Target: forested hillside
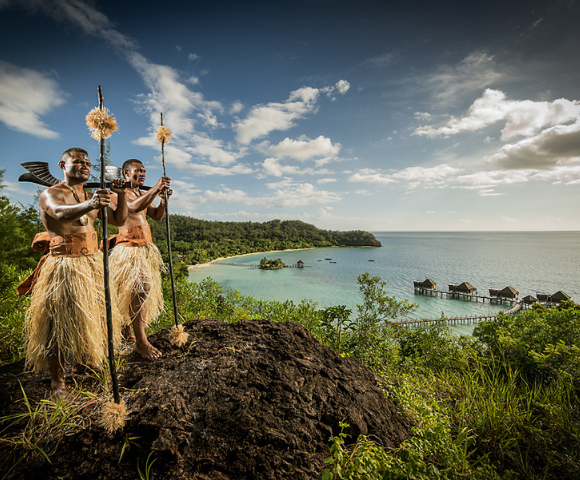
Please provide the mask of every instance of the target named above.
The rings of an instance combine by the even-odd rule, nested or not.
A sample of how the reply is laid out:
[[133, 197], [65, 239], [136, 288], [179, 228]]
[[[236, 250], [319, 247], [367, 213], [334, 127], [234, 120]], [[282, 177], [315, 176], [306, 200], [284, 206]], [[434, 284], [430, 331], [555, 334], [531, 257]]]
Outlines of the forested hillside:
[[[170, 226], [172, 242], [172, 253], [186, 264], [194, 264], [206, 262], [216, 258], [255, 252], [300, 248], [340, 246], [381, 246], [380, 242], [370, 233], [363, 231], [338, 231], [322, 230], [312, 225], [298, 220], [258, 222], [225, 222], [201, 220], [181, 215], [170, 215]], [[165, 221], [152, 224], [153, 237], [156, 244], [165, 252], [166, 244]]]

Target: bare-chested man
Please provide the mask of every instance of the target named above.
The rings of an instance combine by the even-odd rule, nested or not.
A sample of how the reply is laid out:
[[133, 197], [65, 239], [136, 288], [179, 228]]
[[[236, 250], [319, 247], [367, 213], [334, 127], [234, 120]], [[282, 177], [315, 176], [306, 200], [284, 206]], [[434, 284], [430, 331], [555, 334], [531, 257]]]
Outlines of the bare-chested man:
[[[170, 177], [163, 177], [148, 191], [139, 190], [145, 183], [146, 169], [140, 160], [131, 159], [124, 162], [122, 169], [126, 180], [131, 182], [132, 188], [127, 191], [128, 216], [124, 227], [120, 230], [110, 257], [111, 273], [111, 288], [116, 296], [125, 327], [123, 332], [125, 339], [136, 343], [136, 351], [145, 359], [151, 360], [161, 357], [161, 352], [150, 343], [146, 335], [145, 327], [157, 318], [164, 306], [161, 282], [161, 271], [164, 265], [160, 252], [153, 242], [147, 216], [159, 222], [165, 214], [165, 191], [170, 189]], [[157, 196], [161, 197], [160, 204], [156, 207], [152, 205]], [[134, 336], [131, 332], [132, 325]]]
[[[31, 305], [26, 315], [27, 349], [26, 363], [37, 371], [48, 365], [51, 376], [51, 387], [57, 399], [66, 396], [64, 367], [66, 358], [72, 359], [74, 371], [82, 371], [84, 365], [99, 366], [107, 357], [108, 349], [106, 308], [104, 290], [103, 256], [98, 247], [97, 234], [93, 225], [96, 218], [100, 216], [102, 207], [107, 207], [108, 220], [112, 225], [123, 226], [128, 213], [125, 191], [122, 180], [116, 181], [111, 189], [116, 195], [116, 204], [111, 203], [112, 192], [104, 189], [91, 194], [83, 189], [83, 184], [88, 180], [91, 170], [91, 164], [87, 152], [79, 148], [72, 148], [64, 152], [58, 164], [64, 173], [64, 181], [47, 189], [41, 194], [39, 203], [40, 215], [49, 236], [49, 253], [45, 256], [32, 292]], [[120, 337], [120, 320], [117, 309], [113, 307], [114, 335], [118, 344]]]

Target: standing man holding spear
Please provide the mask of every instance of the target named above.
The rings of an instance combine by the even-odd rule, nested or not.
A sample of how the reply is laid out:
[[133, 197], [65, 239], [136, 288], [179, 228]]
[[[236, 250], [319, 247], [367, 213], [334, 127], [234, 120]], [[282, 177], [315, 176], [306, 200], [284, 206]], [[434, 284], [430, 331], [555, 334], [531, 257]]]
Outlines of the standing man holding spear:
[[[111, 203], [111, 192], [103, 188], [92, 193], [84, 191], [83, 184], [88, 180], [91, 170], [91, 164], [87, 152], [79, 148], [71, 148], [64, 152], [58, 165], [64, 171], [64, 181], [47, 189], [41, 194], [39, 203], [40, 215], [48, 234], [45, 257], [32, 293], [31, 305], [26, 314], [26, 364], [37, 371], [48, 365], [51, 376], [51, 388], [56, 398], [63, 399], [67, 393], [64, 371], [65, 359], [70, 358], [74, 364], [73, 370], [80, 372], [84, 365], [99, 366], [107, 356], [108, 333], [105, 303], [103, 257], [98, 247], [97, 234], [93, 224], [97, 217], [101, 218], [104, 211], [111, 223], [118, 226], [123, 224], [127, 216], [127, 206], [121, 180], [115, 182], [112, 189], [116, 194], [116, 208]], [[120, 338], [120, 320], [117, 310], [113, 308], [112, 324], [113, 344], [118, 345]]]
[[[147, 216], [159, 222], [166, 213], [167, 192], [170, 188], [170, 178], [164, 175], [146, 192], [140, 189], [144, 184], [147, 170], [139, 159], [129, 159], [122, 165], [122, 173], [131, 186], [127, 193], [128, 215], [125, 225], [113, 239], [114, 247], [110, 256], [111, 272], [111, 286], [118, 303], [123, 319], [125, 339], [136, 341], [136, 350], [144, 359], [153, 360], [162, 356], [161, 352], [148, 341], [145, 328], [158, 317], [164, 306], [160, 272], [164, 266], [163, 260], [157, 246], [153, 243], [150, 226], [147, 222]], [[158, 197], [162, 197], [159, 204], [156, 208], [152, 202]], [[133, 327], [134, 336], [130, 333]]]

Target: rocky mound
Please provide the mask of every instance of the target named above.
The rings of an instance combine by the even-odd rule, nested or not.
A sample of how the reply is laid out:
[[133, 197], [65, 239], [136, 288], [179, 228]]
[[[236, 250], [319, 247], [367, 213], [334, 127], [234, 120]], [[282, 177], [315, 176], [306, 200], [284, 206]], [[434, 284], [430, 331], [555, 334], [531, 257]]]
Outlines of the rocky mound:
[[[28, 455], [11, 474], [12, 478], [77, 479], [139, 479], [137, 465], [143, 475], [147, 465], [151, 467], [149, 478], [178, 479], [320, 479], [324, 468], [323, 460], [330, 455], [329, 437], [340, 432], [339, 421], [349, 422], [351, 440], [364, 433], [383, 446], [393, 447], [409, 437], [411, 425], [377, 385], [381, 382], [357, 360], [344, 358], [319, 343], [302, 327], [295, 324], [250, 320], [229, 324], [214, 320], [189, 321], [185, 325], [191, 343], [180, 349], [170, 346], [168, 330], [151, 336], [151, 342], [164, 352], [164, 358], [154, 362], [140, 361], [133, 354], [118, 372], [121, 394], [131, 415], [123, 431], [108, 435], [95, 419], [81, 430], [63, 438], [48, 462], [40, 455]], [[4, 387], [0, 393], [0, 417], [24, 409], [22, 385], [32, 405], [46, 397], [48, 382], [46, 378], [22, 372], [22, 362], [0, 368], [0, 380]], [[5, 444], [0, 446], [0, 468], [5, 471], [18, 452], [10, 453]], [[69, 382], [79, 381], [82, 377], [69, 375]], [[90, 406], [81, 411], [83, 415], [90, 415]]]

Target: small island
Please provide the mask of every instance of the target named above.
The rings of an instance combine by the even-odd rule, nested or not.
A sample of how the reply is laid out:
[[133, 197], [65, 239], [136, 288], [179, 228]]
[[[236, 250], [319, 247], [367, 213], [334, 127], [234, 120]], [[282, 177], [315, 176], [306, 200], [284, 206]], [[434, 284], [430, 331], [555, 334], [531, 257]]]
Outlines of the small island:
[[260, 261], [260, 264], [259, 269], [267, 270], [271, 270], [280, 269], [288, 266], [279, 258], [274, 260], [275, 259], [269, 259], [265, 257]]

